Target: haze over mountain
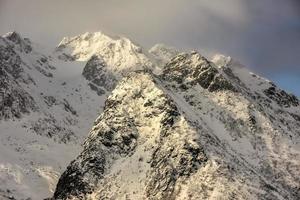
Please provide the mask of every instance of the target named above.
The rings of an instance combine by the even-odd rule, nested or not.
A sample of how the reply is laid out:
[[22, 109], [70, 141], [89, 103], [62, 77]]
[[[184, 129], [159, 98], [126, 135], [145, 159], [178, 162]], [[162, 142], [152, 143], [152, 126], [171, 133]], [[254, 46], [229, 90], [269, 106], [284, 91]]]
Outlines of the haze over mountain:
[[10, 32], [0, 37], [0, 199], [27, 199], [38, 200], [50, 197], [54, 199], [241, 199], [299, 199], [300, 137], [300, 103], [298, 97], [281, 89], [272, 82], [251, 72], [239, 62], [234, 59], [218, 54], [210, 60], [196, 51], [186, 52], [162, 44], [158, 44], [149, 49], [145, 48], [125, 37], [105, 35], [101, 32], [87, 33], [72, 37], [66, 37], [54, 48], [42, 46], [16, 32]]

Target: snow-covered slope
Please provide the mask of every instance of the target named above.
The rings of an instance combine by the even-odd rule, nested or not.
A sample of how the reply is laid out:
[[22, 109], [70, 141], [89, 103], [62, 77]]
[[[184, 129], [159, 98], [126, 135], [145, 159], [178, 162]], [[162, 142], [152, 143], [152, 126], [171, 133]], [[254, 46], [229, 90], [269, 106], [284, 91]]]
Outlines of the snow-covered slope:
[[215, 64], [196, 52], [178, 54], [165, 66], [161, 75], [157, 76], [150, 72], [141, 71], [130, 74], [120, 82], [106, 101], [104, 111], [97, 119], [83, 145], [84, 149], [68, 167], [60, 178], [53, 199], [299, 199], [300, 138], [300, 110], [299, 101], [295, 96], [285, 93], [270, 82], [248, 71], [230, 58], [218, 55], [214, 60]]

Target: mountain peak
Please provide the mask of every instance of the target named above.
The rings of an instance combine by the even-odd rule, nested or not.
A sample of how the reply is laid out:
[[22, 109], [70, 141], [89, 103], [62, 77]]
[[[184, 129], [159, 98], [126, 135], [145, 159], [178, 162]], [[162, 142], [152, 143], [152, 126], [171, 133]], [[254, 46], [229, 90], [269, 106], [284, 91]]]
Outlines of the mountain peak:
[[86, 33], [78, 36], [67, 38], [69, 37], [64, 38], [57, 48], [56, 52], [59, 58], [63, 60], [67, 60], [88, 61], [91, 57], [95, 55], [99, 57], [102, 57], [110, 71], [113, 71], [119, 73], [126, 73], [129, 71], [140, 70], [145, 68], [149, 68], [153, 67], [153, 65], [149, 58], [144, 53], [141, 46], [133, 43], [130, 39], [123, 37], [113, 37], [106, 35], [101, 32], [96, 32], [94, 33]]
[[15, 31], [14, 31], [6, 33], [2, 37], [4, 38], [15, 44], [18, 48], [18, 50], [23, 51], [26, 53], [28, 53], [32, 51], [31, 42], [28, 38], [25, 38], [21, 37], [21, 35]]
[[9, 32], [3, 35], [3, 37], [4, 37], [12, 41], [18, 41], [23, 40], [19, 33], [15, 32], [17, 31], [11, 31], [13, 32]]
[[192, 51], [189, 53], [183, 53], [179, 54], [172, 59], [164, 68], [162, 76], [164, 80], [167, 80], [171, 82], [175, 82], [181, 86], [179, 87], [187, 89], [194, 85], [198, 84], [205, 89], [207, 89], [210, 91], [226, 90], [230, 90], [235, 91], [234, 86], [228, 81], [225, 78], [219, 71], [219, 69], [202, 55], [196, 51]]
[[131, 46], [137, 48], [135, 49], [139, 49], [142, 48], [135, 44], [129, 39], [125, 37], [117, 36], [113, 36], [105, 34], [104, 33], [99, 31], [100, 32], [87, 32], [83, 34], [72, 37], [64, 37], [57, 47], [58, 50], [67, 47], [80, 48], [83, 50], [92, 49], [96, 50], [106, 44], [110, 44], [114, 43], [118, 44], [122, 46]]

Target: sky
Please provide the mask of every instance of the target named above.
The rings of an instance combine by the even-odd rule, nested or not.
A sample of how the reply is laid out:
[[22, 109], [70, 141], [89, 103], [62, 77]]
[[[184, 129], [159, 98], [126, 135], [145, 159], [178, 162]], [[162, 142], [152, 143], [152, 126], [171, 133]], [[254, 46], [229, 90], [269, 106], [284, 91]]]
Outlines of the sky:
[[205, 55], [210, 56], [216, 53], [220, 53], [230, 56], [244, 64], [252, 71], [270, 79], [286, 90], [300, 96], [300, 0], [150, 0], [30, 0], [0, 0], [0, 35], [14, 30], [36, 42], [55, 47], [64, 36], [72, 36], [87, 32], [102, 31], [109, 34], [126, 36], [139, 44], [148, 48], [157, 43], [162, 43], [183, 49], [194, 49]]

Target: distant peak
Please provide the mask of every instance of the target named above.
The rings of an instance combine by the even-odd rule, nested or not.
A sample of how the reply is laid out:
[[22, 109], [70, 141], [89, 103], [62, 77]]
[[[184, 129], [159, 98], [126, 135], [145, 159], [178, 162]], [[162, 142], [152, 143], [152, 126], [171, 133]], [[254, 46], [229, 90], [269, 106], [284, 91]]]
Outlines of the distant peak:
[[15, 31], [11, 32], [9, 32], [3, 35], [3, 37], [8, 39], [14, 42], [18, 42], [22, 40], [22, 38], [19, 33], [18, 33]]
[[24, 52], [28, 53], [32, 51], [31, 42], [28, 38], [25, 38], [21, 37], [21, 35], [15, 31], [11, 32], [9, 32], [3, 35], [3, 39], [4, 38], [12, 42], [18, 46], [21, 51], [26, 51]]
[[70, 43], [76, 43], [78, 44], [86, 42], [90, 42], [95, 44], [106, 41], [106, 42], [113, 41], [118, 41], [134, 44], [131, 40], [125, 37], [112, 35], [107, 34], [100, 31], [96, 32], [88, 32], [75, 36], [68, 37], [64, 37], [60, 43], [59, 43], [58, 47], [61, 47], [66, 45]]

